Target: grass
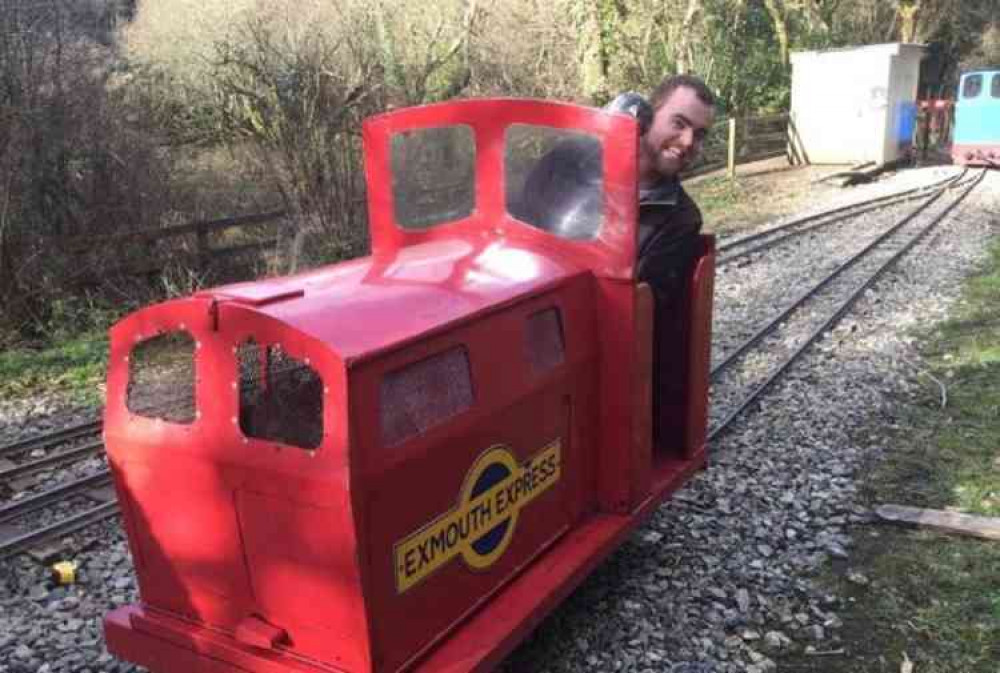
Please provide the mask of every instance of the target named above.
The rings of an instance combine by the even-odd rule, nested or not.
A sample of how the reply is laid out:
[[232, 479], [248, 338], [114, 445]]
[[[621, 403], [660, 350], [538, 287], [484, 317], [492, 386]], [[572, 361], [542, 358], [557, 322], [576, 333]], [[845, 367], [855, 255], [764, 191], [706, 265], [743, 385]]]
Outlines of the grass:
[[685, 187], [701, 209], [704, 220], [717, 233], [721, 233], [733, 227], [725, 226], [728, 216], [736, 209], [742, 207], [751, 200], [746, 181], [733, 181], [723, 174], [704, 178]]
[[[792, 656], [780, 670], [839, 673], [898, 672], [907, 658], [913, 662], [916, 673], [997, 673], [1000, 669], [1000, 543], [940, 534], [927, 529], [901, 529], [872, 524], [857, 531], [850, 567], [832, 567], [821, 580], [835, 593], [848, 598], [843, 610], [845, 655], [840, 657]], [[902, 411], [903, 417], [886, 438], [891, 451], [870, 470], [862, 492], [870, 504], [892, 503], [1000, 517], [1000, 263], [1000, 243], [994, 247], [987, 271], [969, 283], [960, 315], [936, 329], [925, 354], [930, 368], [925, 374], [929, 391], [924, 399]], [[861, 587], [847, 579], [847, 570], [863, 574], [871, 583]], [[942, 406], [941, 385], [946, 389], [946, 405]]]
[[0, 398], [23, 398], [32, 395], [58, 392], [81, 404], [98, 405], [102, 403], [107, 351], [107, 340], [105, 332], [88, 332], [57, 344], [40, 348], [13, 348], [0, 353]]
[[120, 315], [130, 310], [130, 306], [109, 307], [87, 297], [52, 301], [50, 306], [51, 312], [42, 323], [31, 330], [36, 336], [33, 341], [7, 339], [8, 346], [0, 351], [0, 399], [25, 399], [37, 395], [58, 393], [72, 402], [94, 406], [102, 404], [108, 347], [107, 330]]

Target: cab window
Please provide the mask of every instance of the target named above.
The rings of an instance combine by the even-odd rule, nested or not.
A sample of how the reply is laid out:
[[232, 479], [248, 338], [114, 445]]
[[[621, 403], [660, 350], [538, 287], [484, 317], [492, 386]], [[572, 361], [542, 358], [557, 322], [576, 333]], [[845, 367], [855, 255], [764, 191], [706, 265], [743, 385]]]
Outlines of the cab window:
[[978, 97], [982, 89], [982, 80], [983, 76], [980, 74], [973, 74], [966, 77], [963, 83], [962, 94], [963, 99], [975, 98]]
[[590, 240], [598, 237], [603, 226], [604, 214], [603, 161], [602, 146], [598, 138], [585, 133], [535, 125], [515, 124], [507, 128], [505, 140], [505, 196], [507, 212], [518, 220], [562, 238], [578, 240]]
[[993, 74], [991, 82], [991, 96], [994, 98], [1000, 98], [1000, 74]]
[[474, 132], [467, 124], [407, 130], [397, 133], [391, 139], [392, 194], [395, 219], [399, 226], [405, 229], [426, 229], [442, 223], [459, 220], [471, 215], [475, 208], [475, 166], [476, 152]]

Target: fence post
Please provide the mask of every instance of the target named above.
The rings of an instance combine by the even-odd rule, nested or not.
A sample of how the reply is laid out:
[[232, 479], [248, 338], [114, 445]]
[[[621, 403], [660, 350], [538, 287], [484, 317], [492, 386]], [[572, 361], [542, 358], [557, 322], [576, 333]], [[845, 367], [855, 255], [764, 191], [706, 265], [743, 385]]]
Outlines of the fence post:
[[730, 117], [728, 127], [728, 153], [727, 172], [728, 176], [731, 180], [735, 180], [736, 158], [736, 117]]
[[199, 273], [204, 274], [208, 268], [209, 260], [209, 244], [207, 227], [198, 227], [196, 233], [196, 246], [197, 264]]

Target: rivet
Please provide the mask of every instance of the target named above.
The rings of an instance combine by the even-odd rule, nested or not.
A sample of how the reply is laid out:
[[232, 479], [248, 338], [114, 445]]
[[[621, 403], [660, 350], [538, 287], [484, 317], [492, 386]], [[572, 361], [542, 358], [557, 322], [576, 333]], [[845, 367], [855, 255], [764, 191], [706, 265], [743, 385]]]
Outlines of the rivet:
[[324, 386], [323, 390], [324, 394], [328, 394], [329, 392], [329, 388], [326, 386]]
[[311, 363], [311, 361], [309, 357], [305, 357], [304, 361], [306, 365], [310, 365]]
[[231, 418], [233, 424], [236, 425], [238, 424], [238, 418], [234, 416], [232, 419]]
[[242, 443], [244, 444], [248, 444], [249, 442], [249, 440], [246, 436], [242, 437]]

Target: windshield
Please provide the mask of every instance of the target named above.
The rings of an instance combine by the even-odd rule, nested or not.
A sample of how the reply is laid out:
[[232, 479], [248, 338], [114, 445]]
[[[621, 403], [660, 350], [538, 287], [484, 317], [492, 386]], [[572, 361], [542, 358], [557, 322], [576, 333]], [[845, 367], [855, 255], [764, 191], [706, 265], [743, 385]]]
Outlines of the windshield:
[[475, 169], [476, 151], [474, 134], [471, 127], [464, 125], [453, 125], [409, 130], [393, 134], [391, 144], [392, 188], [395, 219], [400, 226], [407, 229], [420, 229], [468, 217], [475, 209]]
[[601, 142], [587, 133], [542, 126], [514, 124], [507, 129], [505, 136], [505, 198], [507, 211], [518, 220], [563, 238], [578, 240], [590, 240], [598, 237], [602, 228], [604, 212], [603, 160]]

